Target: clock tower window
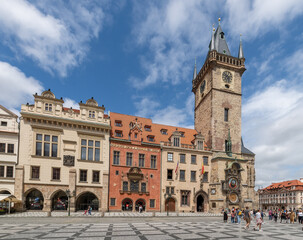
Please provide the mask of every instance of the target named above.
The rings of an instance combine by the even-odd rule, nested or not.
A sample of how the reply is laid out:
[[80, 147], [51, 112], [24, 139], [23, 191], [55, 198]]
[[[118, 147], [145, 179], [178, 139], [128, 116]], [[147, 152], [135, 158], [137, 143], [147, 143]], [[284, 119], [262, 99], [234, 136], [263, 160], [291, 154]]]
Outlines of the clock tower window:
[[229, 109], [228, 108], [224, 108], [224, 121], [227, 122], [228, 122], [229, 114]]

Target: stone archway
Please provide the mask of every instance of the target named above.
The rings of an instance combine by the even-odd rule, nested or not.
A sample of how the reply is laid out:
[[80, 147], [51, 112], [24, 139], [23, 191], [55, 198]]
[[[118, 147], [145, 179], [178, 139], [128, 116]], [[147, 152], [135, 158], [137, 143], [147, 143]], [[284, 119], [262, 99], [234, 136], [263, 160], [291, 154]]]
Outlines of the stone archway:
[[196, 211], [199, 212], [204, 212], [204, 199], [202, 195], [201, 194], [197, 196], [196, 207]]
[[85, 192], [81, 194], [77, 197], [76, 204], [76, 210], [87, 210], [89, 206], [92, 207], [92, 210], [98, 210], [99, 208], [99, 200], [95, 194], [91, 192]]
[[123, 200], [122, 201], [122, 207], [121, 205], [122, 211], [132, 211], [133, 207], [133, 201], [131, 199], [127, 198]]
[[6, 190], [2, 190], [1, 189], [0, 194], [10, 194], [11, 195], [10, 191]]
[[175, 212], [176, 208], [176, 202], [174, 198], [170, 197], [171, 198], [167, 198], [165, 202], [165, 211], [170, 212]]
[[67, 210], [68, 204], [68, 198], [66, 193], [63, 190], [59, 190], [52, 194], [51, 201], [52, 206], [52, 210]]
[[198, 191], [195, 195], [195, 196], [194, 200], [196, 204], [195, 211], [198, 212], [207, 212], [208, 210], [208, 194], [202, 190]]
[[145, 211], [146, 205], [146, 203], [144, 199], [138, 199], [135, 203], [135, 210], [138, 211], [139, 211], [139, 206], [141, 205], [143, 209], [143, 211]]
[[28, 210], [41, 210], [43, 209], [44, 199], [43, 195], [39, 190], [35, 189], [32, 189], [28, 191], [25, 198], [26, 199], [25, 203], [27, 211]]

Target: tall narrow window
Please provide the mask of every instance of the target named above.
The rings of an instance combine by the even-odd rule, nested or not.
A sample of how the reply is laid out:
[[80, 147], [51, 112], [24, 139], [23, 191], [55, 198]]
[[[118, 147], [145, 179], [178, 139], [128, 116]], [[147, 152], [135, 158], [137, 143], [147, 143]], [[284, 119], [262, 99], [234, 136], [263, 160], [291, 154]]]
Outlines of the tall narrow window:
[[208, 182], [208, 172], [206, 172], [203, 174], [203, 178], [202, 181], [204, 182]]
[[229, 110], [228, 108], [224, 108], [224, 121], [227, 122], [228, 122], [228, 118]]
[[180, 143], [180, 141], [179, 137], [174, 137], [174, 143], [173, 141], [174, 146], [179, 147]]
[[172, 162], [173, 160], [173, 153], [168, 153], [167, 157], [167, 161]]
[[92, 182], [97, 183], [99, 183], [100, 179], [100, 171], [93, 171], [93, 177]]
[[118, 151], [114, 151], [114, 155], [113, 164], [115, 165], [119, 165], [120, 163], [120, 152]]
[[5, 166], [0, 166], [0, 177], [4, 177]]
[[185, 170], [180, 170], [180, 181], [185, 181]]
[[186, 163], [185, 156], [185, 154], [180, 154], [180, 163]]
[[143, 154], [139, 154], [139, 167], [144, 167], [145, 165], [145, 155]]
[[128, 166], [132, 166], [132, 153], [127, 153], [126, 165]]
[[8, 147], [7, 152], [10, 153], [14, 153], [14, 144], [8, 144]]
[[36, 155], [38, 156], [42, 156], [42, 134], [37, 134], [36, 137]]
[[196, 155], [191, 155], [191, 164], [196, 164]]
[[81, 141], [81, 160], [86, 160], [86, 150], [87, 140], [83, 139]]
[[207, 156], [203, 156], [203, 163], [204, 165], [208, 165], [208, 157]]
[[32, 166], [31, 168], [32, 172], [31, 173], [31, 178], [34, 179], [39, 179], [40, 171], [40, 167], [38, 166]]
[[89, 140], [88, 143], [88, 160], [91, 160], [92, 162], [93, 158], [93, 151], [94, 141], [93, 140]]
[[194, 182], [196, 181], [196, 171], [191, 171], [191, 181]]
[[142, 182], [141, 185], [141, 192], [145, 193], [146, 191], [146, 183]]
[[128, 181], [124, 181], [123, 184], [123, 191], [128, 191]]
[[53, 168], [53, 172], [52, 177], [53, 180], [60, 180], [60, 168]]
[[80, 182], [87, 182], [87, 170], [80, 170]]
[[43, 155], [45, 156], [49, 156], [50, 154], [50, 135], [44, 135], [44, 153]]
[[151, 155], [151, 168], [156, 168], [156, 161], [157, 157], [155, 155]]
[[173, 180], [173, 170], [171, 169], [167, 169], [167, 180]]
[[52, 136], [52, 157], [57, 157], [58, 153], [58, 136]]
[[199, 150], [203, 150], [203, 141], [198, 141], [198, 148]]
[[6, 144], [4, 143], [0, 143], [0, 152], [3, 152], [4, 154], [5, 150]]

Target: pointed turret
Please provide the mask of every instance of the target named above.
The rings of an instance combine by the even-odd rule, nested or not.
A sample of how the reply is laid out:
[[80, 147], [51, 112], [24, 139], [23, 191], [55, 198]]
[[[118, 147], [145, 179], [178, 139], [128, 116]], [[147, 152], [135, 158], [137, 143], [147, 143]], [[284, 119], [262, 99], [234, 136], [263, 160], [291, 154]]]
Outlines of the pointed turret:
[[242, 41], [241, 36], [242, 36], [240, 33], [240, 43], [239, 47], [238, 56], [239, 59], [244, 58], [243, 48], [242, 45]]
[[196, 62], [196, 56], [195, 58], [195, 63], [193, 75], [193, 80], [195, 80], [197, 76]]
[[210, 46], [210, 51], [215, 50], [215, 36], [214, 38], [215, 29], [213, 25], [213, 27], [212, 36]]
[[209, 47], [210, 51], [215, 50], [219, 53], [231, 56], [231, 54], [226, 41], [224, 32], [223, 31], [220, 24], [221, 19], [219, 17], [219, 24], [217, 30], [213, 33], [211, 43], [210, 41]]

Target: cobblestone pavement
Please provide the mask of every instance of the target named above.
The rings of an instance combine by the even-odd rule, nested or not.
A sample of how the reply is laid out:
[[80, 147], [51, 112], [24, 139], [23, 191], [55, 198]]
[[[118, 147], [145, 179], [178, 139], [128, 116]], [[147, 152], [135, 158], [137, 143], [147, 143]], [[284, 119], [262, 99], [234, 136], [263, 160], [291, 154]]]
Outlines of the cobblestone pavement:
[[295, 225], [266, 222], [263, 226], [263, 231], [244, 230], [244, 223], [240, 224], [222, 223], [222, 221], [212, 221], [210, 217], [207, 221], [199, 219], [197, 221], [185, 222], [181, 218], [176, 218], [177, 221], [172, 222], [160, 221], [164, 219], [159, 218], [159, 220], [154, 222], [141, 222], [137, 220], [131, 223], [120, 223], [112, 219], [112, 223], [100, 223], [68, 224], [53, 223], [47, 224], [30, 224], [26, 223], [22, 224], [18, 223], [14, 224], [5, 223], [0, 225], [0, 239], [50, 239], [54, 240], [58, 239], [69, 240], [75, 239], [80, 240], [102, 239], [109, 240], [135, 240], [139, 239], [143, 240], [154, 239], [160, 240], [165, 239], [227, 239], [231, 238], [252, 239], [303, 239], [302, 225], [294, 224]]
[[[103, 217], [152, 217], [154, 213], [150, 212], [145, 212], [141, 213], [135, 212], [105, 212]], [[47, 217], [47, 212], [39, 211], [28, 211], [26, 212], [12, 214], [2, 215], [0, 217]], [[182, 216], [186, 217], [188, 216], [193, 217], [198, 216], [196, 217], [203, 216], [201, 217], [210, 216], [222, 216], [222, 214], [202, 213], [177, 213], [173, 212], [168, 214], [170, 215], [168, 216], [174, 217], [178, 216]], [[65, 211], [63, 212], [59, 212], [53, 211], [55, 212], [51, 212], [51, 216], [54, 217], [65, 217], [69, 214]], [[84, 212], [71, 212], [71, 216], [74, 217], [87, 217], [82, 213]], [[164, 212], [156, 212], [155, 215], [157, 217], [166, 217], [168, 213]], [[92, 212], [92, 215], [89, 217], [100, 217], [102, 216], [102, 212]]]

